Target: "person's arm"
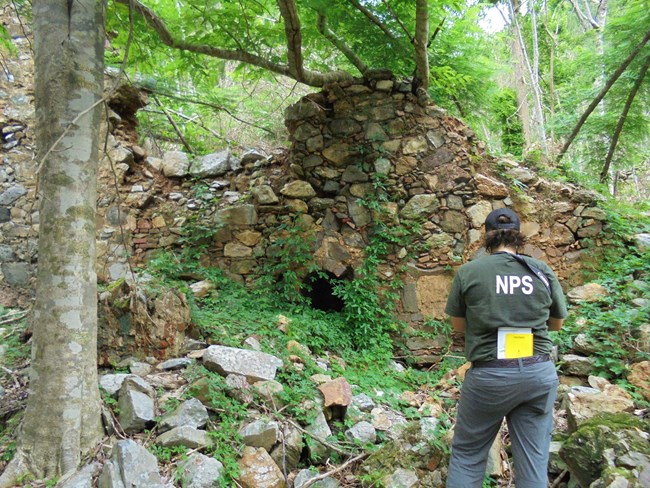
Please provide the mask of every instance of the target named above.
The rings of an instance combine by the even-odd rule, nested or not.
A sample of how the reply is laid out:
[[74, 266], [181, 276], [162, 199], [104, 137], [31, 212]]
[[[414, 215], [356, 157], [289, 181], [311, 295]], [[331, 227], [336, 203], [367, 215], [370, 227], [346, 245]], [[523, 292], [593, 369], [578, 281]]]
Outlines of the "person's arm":
[[559, 331], [561, 328], [563, 324], [565, 319], [561, 318], [551, 317], [550, 316], [547, 322], [548, 330], [551, 331]]
[[451, 322], [452, 328], [454, 332], [461, 332], [461, 333], [465, 331], [466, 324], [466, 320], [465, 317], [457, 317], [451, 316]]

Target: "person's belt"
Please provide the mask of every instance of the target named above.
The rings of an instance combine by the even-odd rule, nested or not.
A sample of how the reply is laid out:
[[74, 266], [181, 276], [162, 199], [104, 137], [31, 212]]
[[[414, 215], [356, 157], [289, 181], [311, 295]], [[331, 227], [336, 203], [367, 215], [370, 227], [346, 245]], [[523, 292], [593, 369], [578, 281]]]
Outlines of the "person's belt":
[[549, 354], [540, 354], [542, 355], [537, 355], [514, 359], [498, 359], [486, 361], [472, 361], [472, 368], [508, 368], [519, 367], [520, 361], [523, 366], [538, 363], [545, 362], [551, 359]]

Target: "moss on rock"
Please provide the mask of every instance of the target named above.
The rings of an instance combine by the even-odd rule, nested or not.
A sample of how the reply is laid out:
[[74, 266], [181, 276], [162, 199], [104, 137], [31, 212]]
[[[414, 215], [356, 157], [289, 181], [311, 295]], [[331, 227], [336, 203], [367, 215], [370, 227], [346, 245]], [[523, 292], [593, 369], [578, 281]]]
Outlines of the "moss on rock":
[[619, 457], [634, 452], [647, 456], [650, 462], [650, 444], [641, 433], [650, 431], [650, 421], [644, 420], [627, 413], [616, 414], [602, 414], [591, 419], [582, 424], [564, 443], [560, 451], [560, 456], [566, 463], [572, 476], [576, 479], [581, 486], [589, 486], [601, 477], [606, 469], [619, 468], [617, 461]]

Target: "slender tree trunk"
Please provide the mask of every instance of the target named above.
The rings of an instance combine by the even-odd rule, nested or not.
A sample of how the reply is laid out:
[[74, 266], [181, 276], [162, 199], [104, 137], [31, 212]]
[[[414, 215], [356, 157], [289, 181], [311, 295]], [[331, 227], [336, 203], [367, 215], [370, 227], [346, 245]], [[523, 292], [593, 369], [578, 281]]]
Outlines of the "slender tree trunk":
[[538, 33], [537, 16], [535, 2], [531, 0], [529, 4], [532, 26], [533, 52], [533, 63], [530, 71], [531, 81], [531, 87], [533, 92], [534, 108], [533, 112], [540, 145], [544, 153], [548, 155], [548, 149], [546, 137], [545, 120], [543, 108], [543, 94], [540, 82], [539, 71], [539, 44]]
[[[526, 122], [522, 121], [524, 128], [524, 133], [526, 138], [526, 123], [528, 127], [527, 147], [538, 145], [548, 155], [546, 140], [541, 89], [538, 79], [538, 67], [531, 64], [519, 23], [517, 19], [519, 4], [518, 0], [508, 0], [512, 24], [514, 30], [515, 38], [513, 42], [516, 47], [515, 58], [517, 64], [521, 63], [517, 70], [517, 75], [521, 77], [522, 86], [518, 88], [518, 97], [521, 108], [532, 103], [532, 117]], [[536, 18], [533, 4], [530, 8], [535, 32], [533, 50], [537, 53]], [[523, 92], [519, 95], [519, 89]]]
[[28, 401], [19, 435], [18, 452], [0, 479], [0, 487], [14, 486], [18, 477], [28, 473], [40, 479], [54, 479], [76, 471], [83, 457], [93, 450], [102, 435], [96, 362], [97, 302], [95, 263], [95, 219], [100, 107], [103, 85], [104, 2], [93, 0], [58, 1], [34, 0], [36, 138], [39, 155], [39, 255], [36, 294], [32, 322], [33, 330], [32, 359]]
[[[555, 118], [557, 93], [556, 92], [554, 79], [555, 75], [554, 66], [555, 68], [555, 56], [557, 44], [558, 25], [555, 29], [555, 33], [551, 32], [549, 24], [548, 4], [544, 1], [544, 27], [549, 40], [549, 66], [548, 83], [549, 87], [548, 91], [549, 109], [549, 115], [551, 120]], [[551, 124], [550, 135], [550, 141], [549, 154], [553, 159], [555, 151], [555, 137], [554, 124]]]
[[416, 69], [416, 78], [419, 84], [425, 91], [428, 90], [429, 80], [429, 66], [427, 49], [429, 40], [429, 23], [428, 0], [416, 0], [416, 30], [414, 38]]
[[600, 174], [600, 182], [604, 184], [607, 180], [614, 152], [631, 106], [650, 66], [650, 56], [648, 56], [645, 61], [634, 84], [629, 93], [625, 104], [616, 126], [604, 164]]
[[560, 161], [574, 140], [589, 116], [605, 96], [609, 90], [642, 49], [650, 40], [650, 30], [648, 30], [641, 41], [621, 64], [606, 82], [605, 85], [592, 101], [579, 119], [557, 157], [558, 162]]

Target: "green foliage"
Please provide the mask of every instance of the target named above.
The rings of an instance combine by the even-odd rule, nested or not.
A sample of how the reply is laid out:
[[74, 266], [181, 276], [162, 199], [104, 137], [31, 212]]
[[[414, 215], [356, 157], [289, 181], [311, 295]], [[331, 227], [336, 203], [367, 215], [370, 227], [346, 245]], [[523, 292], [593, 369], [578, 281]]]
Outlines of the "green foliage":
[[184, 446], [172, 446], [166, 447], [155, 444], [150, 444], [147, 448], [151, 453], [155, 455], [159, 462], [166, 463], [170, 462], [176, 458], [181, 456], [185, 454], [188, 449]]
[[517, 116], [517, 109], [516, 95], [512, 89], [505, 89], [496, 96], [492, 106], [501, 130], [501, 149], [503, 153], [508, 153], [516, 157], [521, 157], [523, 153], [524, 143], [523, 132], [521, 120]]
[[390, 333], [398, 328], [393, 312], [399, 299], [399, 291], [403, 284], [399, 277], [392, 275], [388, 281], [383, 268], [389, 254], [394, 253], [402, 247], [413, 253], [420, 248], [413, 244], [414, 236], [419, 233], [420, 225], [415, 221], [396, 224], [392, 222], [385, 204], [388, 200], [387, 194], [382, 178], [378, 176], [374, 183], [375, 192], [359, 202], [374, 213], [372, 225], [368, 231], [368, 246], [364, 249], [365, 254], [362, 266], [356, 270], [353, 280], [334, 283], [333, 294], [344, 301], [343, 315], [350, 328], [350, 333], [354, 346], [360, 350], [373, 351], [386, 351], [390, 349]]
[[[171, 117], [182, 135], [196, 154], [203, 154], [229, 146], [234, 148], [275, 143], [278, 134], [284, 134], [281, 105], [303, 94], [303, 90], [292, 91], [291, 85], [282, 79], [270, 84], [268, 74], [263, 76], [261, 69], [239, 68], [223, 60], [186, 51], [175, 50], [163, 44], [157, 34], [147, 26], [140, 15], [133, 15], [131, 20], [126, 5], [114, 4], [107, 11], [107, 30], [111, 45], [106, 51], [106, 64], [117, 69], [127, 58], [126, 73], [130, 80], [154, 93], [150, 105], [159, 105], [138, 112], [140, 136], [154, 138], [167, 149], [178, 148], [181, 143], [178, 133], [167, 117]], [[163, 19], [174, 36], [179, 37], [185, 33], [191, 41], [228, 49], [239, 49], [238, 39], [248, 48], [264, 57], [270, 45], [277, 46], [283, 32], [281, 25], [271, 18], [278, 9], [272, 4], [259, 8], [260, 2], [247, 3], [227, 2], [216, 5], [182, 8], [172, 2], [158, 1], [147, 4]], [[254, 39], [246, 39], [250, 32], [256, 33]], [[266, 43], [266, 34], [274, 39]], [[260, 96], [250, 97], [254, 91]]]
[[260, 273], [261, 277], [256, 288], [259, 293], [266, 294], [269, 290], [277, 293], [283, 299], [289, 302], [300, 302], [304, 300], [300, 292], [304, 285], [303, 280], [310, 273], [316, 271], [318, 267], [313, 257], [313, 245], [316, 239], [310, 227], [302, 221], [301, 216], [299, 215], [279, 225], [273, 233], [275, 237], [272, 242], [271, 257], [266, 260], [263, 268]]
[[[348, 367], [345, 372], [345, 376], [348, 382], [357, 386], [372, 397], [372, 392], [382, 392], [381, 402], [403, 411], [408, 407], [400, 399], [402, 392], [409, 390], [413, 391], [434, 381], [435, 375], [425, 371], [409, 369], [403, 372], [398, 372], [389, 364], [390, 358], [379, 357], [369, 358], [362, 353], [348, 357]], [[419, 414], [411, 412], [411, 418], [420, 416]], [[374, 399], [379, 401], [379, 396]]]
[[485, 116], [485, 109], [493, 92], [498, 89], [495, 81], [496, 75], [502, 68], [503, 62], [494, 54], [499, 48], [479, 26], [479, 20], [483, 4], [470, 2], [439, 2], [431, 8], [431, 31], [441, 27], [430, 47], [430, 93], [432, 98], [438, 104], [459, 116], [472, 125], [478, 126], [480, 117], [475, 115]]
[[0, 24], [0, 53], [8, 53], [14, 56], [17, 52], [15, 47], [11, 41], [11, 37], [8, 31], [5, 26]]
[[211, 419], [211, 428], [207, 431], [212, 442], [205, 452], [218, 460], [224, 465], [222, 476], [219, 481], [221, 487], [230, 487], [239, 474], [239, 468], [237, 461], [242, 443], [241, 437], [238, 432], [242, 422], [247, 416], [247, 410], [245, 405], [227, 395], [228, 388], [223, 377], [216, 373], [210, 372], [202, 367], [198, 366], [189, 369], [186, 373], [187, 379], [192, 383], [188, 391], [189, 395], [194, 396], [200, 394], [211, 411], [216, 412], [216, 418]]
[[482, 484], [482, 488], [495, 488], [499, 486], [496, 480], [494, 479], [490, 476], [486, 474], [486, 475], [483, 480]]
[[110, 395], [107, 391], [100, 387], [100, 394], [103, 404], [111, 410], [115, 415], [119, 415], [118, 401]]
[[[557, 98], [562, 104], [553, 116], [552, 128], [560, 138], [568, 135], [587, 106], [603, 87], [605, 82], [640, 41], [650, 20], [650, 13], [644, 0], [614, 0], [608, 4], [608, 12], [603, 29], [581, 29], [574, 15], [556, 16], [562, 34], [558, 39], [555, 65]], [[640, 67], [648, 55], [650, 47], [646, 45], [619, 79], [611, 88], [597, 110], [592, 113], [580, 132], [569, 153], [571, 164], [582, 182], [589, 185], [597, 184], [598, 177], [613, 134], [632, 86], [639, 75]], [[647, 75], [627, 116], [612, 162], [612, 170], [622, 172], [639, 171], [644, 174], [644, 163], [650, 155], [647, 142], [650, 135], [650, 124], [644, 113], [650, 91]], [[571, 9], [566, 3], [564, 9]]]
[[19, 366], [23, 364], [29, 359], [30, 353], [30, 347], [23, 337], [27, 328], [26, 314], [20, 311], [16, 311], [0, 306], [0, 322], [7, 321], [6, 325], [1, 326], [0, 331], [0, 345], [5, 350], [2, 359], [3, 363], [6, 367], [11, 369]]
[[10, 417], [0, 425], [0, 462], [9, 462], [15, 455], [17, 447], [16, 436], [22, 417], [22, 413], [19, 413]]

